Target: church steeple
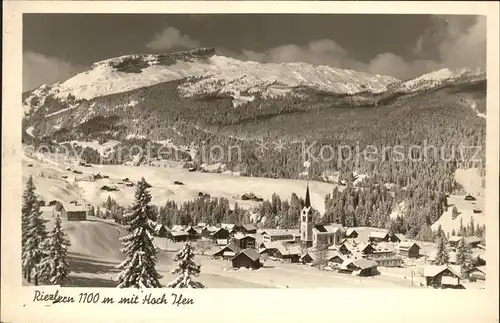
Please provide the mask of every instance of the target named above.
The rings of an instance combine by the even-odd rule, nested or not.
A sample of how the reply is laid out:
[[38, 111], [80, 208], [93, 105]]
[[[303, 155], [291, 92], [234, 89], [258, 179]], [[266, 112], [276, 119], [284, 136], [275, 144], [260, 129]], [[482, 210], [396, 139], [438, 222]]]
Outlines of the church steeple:
[[311, 207], [310, 199], [309, 188], [308, 183], [307, 183], [305, 199], [305, 204], [303, 205], [307, 208]]

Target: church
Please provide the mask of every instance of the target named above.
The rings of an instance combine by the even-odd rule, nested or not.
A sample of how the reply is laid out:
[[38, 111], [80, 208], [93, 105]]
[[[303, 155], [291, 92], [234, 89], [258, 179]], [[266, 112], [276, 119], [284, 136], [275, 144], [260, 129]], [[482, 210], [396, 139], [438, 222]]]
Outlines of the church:
[[310, 199], [309, 187], [307, 183], [304, 205], [301, 212], [300, 221], [300, 240], [302, 245], [307, 248], [314, 247], [321, 243], [327, 246], [340, 245], [345, 237], [346, 229], [340, 224], [329, 224], [331, 225], [314, 224], [312, 214], [312, 209]]

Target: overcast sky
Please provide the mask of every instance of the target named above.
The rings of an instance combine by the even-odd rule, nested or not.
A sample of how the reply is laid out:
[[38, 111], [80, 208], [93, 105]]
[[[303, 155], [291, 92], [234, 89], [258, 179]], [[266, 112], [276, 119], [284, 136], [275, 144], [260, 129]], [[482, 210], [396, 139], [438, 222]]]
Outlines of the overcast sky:
[[23, 87], [25, 91], [44, 83], [48, 84], [66, 79], [97, 61], [126, 54], [141, 53], [163, 53], [199, 47], [215, 47], [219, 54], [246, 60], [266, 62], [304, 62], [394, 76], [401, 79], [417, 76], [433, 70], [445, 67], [485, 67], [486, 55], [486, 21], [484, 17], [474, 16], [386, 15], [280, 15], [263, 14], [247, 15], [223, 15], [79, 14], [23, 14]]

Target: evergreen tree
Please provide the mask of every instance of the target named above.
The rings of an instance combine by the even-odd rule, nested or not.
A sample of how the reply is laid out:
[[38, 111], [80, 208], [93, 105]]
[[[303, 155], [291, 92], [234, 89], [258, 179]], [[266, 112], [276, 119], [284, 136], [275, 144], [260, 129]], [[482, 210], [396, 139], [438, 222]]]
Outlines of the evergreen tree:
[[462, 237], [459, 241], [457, 248], [456, 254], [457, 264], [461, 266], [462, 271], [471, 268], [472, 264], [472, 258], [470, 249], [464, 237]]
[[156, 247], [153, 241], [153, 226], [152, 217], [151, 196], [148, 190], [149, 185], [143, 177], [136, 185], [135, 198], [131, 213], [124, 218], [125, 225], [129, 233], [128, 235], [120, 238], [124, 246], [121, 251], [127, 254], [126, 258], [117, 268], [122, 270], [117, 279], [119, 288], [136, 287], [156, 288], [161, 287], [159, 279], [161, 278], [155, 267], [157, 261], [156, 252]]
[[452, 219], [455, 219], [459, 214], [459, 212], [456, 206], [453, 206], [452, 211]]
[[435, 257], [434, 264], [437, 265], [445, 265], [449, 263], [449, 255], [446, 243], [445, 238], [442, 234], [438, 239], [437, 248], [436, 259]]
[[63, 285], [63, 283], [69, 280], [69, 275], [70, 271], [68, 263], [66, 260], [67, 254], [67, 249], [70, 245], [70, 243], [61, 227], [61, 219], [59, 215], [57, 215], [53, 229], [50, 233], [44, 245], [46, 249], [44, 258], [40, 264], [39, 272], [43, 277], [48, 279], [53, 285]]
[[171, 272], [179, 276], [177, 278], [167, 285], [167, 287], [172, 288], [205, 288], [204, 284], [192, 280], [192, 276], [198, 276], [200, 273], [200, 265], [196, 265], [193, 260], [194, 256], [193, 250], [191, 245], [188, 241], [180, 251], [175, 254], [173, 260], [177, 262], [177, 267]]
[[26, 185], [25, 191], [23, 195], [22, 212], [22, 267], [24, 275], [28, 282], [31, 282], [31, 278], [34, 277], [34, 284], [38, 286], [38, 279], [40, 276], [38, 272], [38, 266], [43, 258], [42, 245], [47, 235], [45, 224], [40, 211], [40, 207], [35, 192], [36, 188], [31, 175]]
[[325, 241], [321, 239], [317, 241], [317, 243], [314, 250], [314, 263], [316, 267], [320, 270], [322, 270], [327, 263], [328, 247]]

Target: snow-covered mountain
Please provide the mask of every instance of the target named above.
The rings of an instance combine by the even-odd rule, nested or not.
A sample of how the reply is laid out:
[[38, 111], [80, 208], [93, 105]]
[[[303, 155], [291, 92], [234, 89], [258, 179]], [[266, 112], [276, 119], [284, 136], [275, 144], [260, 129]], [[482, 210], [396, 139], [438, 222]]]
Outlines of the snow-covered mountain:
[[82, 72], [63, 82], [50, 85], [43, 85], [30, 93], [23, 102], [27, 114], [42, 105], [46, 96], [50, 95], [60, 100], [67, 100], [68, 98], [89, 100], [94, 98], [128, 91], [170, 81], [186, 80], [177, 88], [183, 96], [190, 97], [202, 94], [224, 94], [233, 97], [235, 106], [252, 100], [256, 94], [269, 98], [291, 94], [295, 89], [304, 87], [337, 94], [353, 94], [363, 92], [379, 93], [385, 91], [388, 85], [398, 81], [392, 76], [375, 75], [349, 70], [343, 70], [325, 66], [318, 66], [302, 63], [270, 63], [266, 64], [249, 61], [244, 61], [217, 55], [214, 49], [204, 49], [161, 55], [144, 54], [140, 55], [127, 55], [94, 63], [89, 70]]

